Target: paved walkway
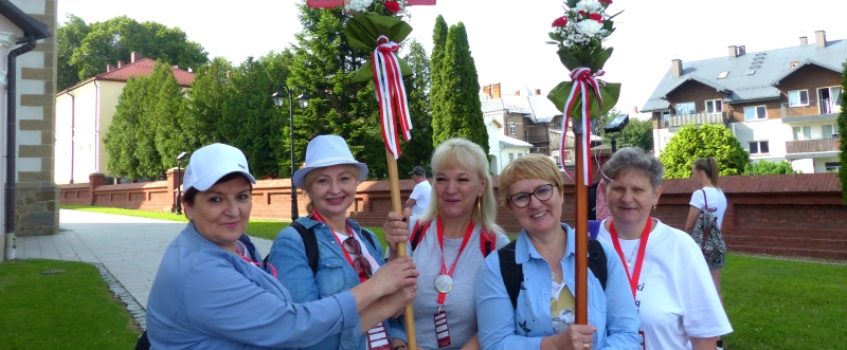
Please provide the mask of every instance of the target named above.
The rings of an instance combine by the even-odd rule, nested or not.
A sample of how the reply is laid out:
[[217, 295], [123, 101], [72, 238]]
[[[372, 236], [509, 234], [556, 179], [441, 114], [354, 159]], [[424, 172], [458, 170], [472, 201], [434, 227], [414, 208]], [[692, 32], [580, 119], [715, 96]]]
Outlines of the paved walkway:
[[[151, 286], [160, 263], [164, 250], [186, 224], [176, 222], [72, 210], [60, 210], [60, 233], [49, 236], [17, 237], [17, 259], [46, 259], [78, 261], [100, 264], [104, 276], [112, 289], [126, 304], [143, 328], [147, 328], [144, 315]], [[254, 242], [261, 253], [267, 254], [272, 242], [265, 239], [255, 238]]]

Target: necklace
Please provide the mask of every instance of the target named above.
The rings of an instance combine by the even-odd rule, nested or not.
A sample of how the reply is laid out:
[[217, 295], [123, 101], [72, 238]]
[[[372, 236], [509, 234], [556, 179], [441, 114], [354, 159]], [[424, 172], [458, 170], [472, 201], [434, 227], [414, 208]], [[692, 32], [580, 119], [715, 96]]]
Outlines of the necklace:
[[634, 265], [635, 258], [637, 257], [637, 252], [640, 244], [640, 237], [639, 239], [634, 241], [635, 243], [629, 254], [627, 254], [627, 259], [626, 257], [627, 265], [628, 267], [632, 268]]

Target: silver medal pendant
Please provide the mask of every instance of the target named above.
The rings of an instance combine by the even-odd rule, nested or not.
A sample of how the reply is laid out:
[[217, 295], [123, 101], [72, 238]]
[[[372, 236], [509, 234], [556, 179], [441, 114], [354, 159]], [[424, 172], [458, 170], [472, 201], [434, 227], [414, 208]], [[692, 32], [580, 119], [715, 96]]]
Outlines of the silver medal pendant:
[[436, 277], [435, 282], [434, 281], [435, 289], [440, 293], [449, 293], [452, 289], [454, 284], [452, 278], [448, 275], [443, 274]]

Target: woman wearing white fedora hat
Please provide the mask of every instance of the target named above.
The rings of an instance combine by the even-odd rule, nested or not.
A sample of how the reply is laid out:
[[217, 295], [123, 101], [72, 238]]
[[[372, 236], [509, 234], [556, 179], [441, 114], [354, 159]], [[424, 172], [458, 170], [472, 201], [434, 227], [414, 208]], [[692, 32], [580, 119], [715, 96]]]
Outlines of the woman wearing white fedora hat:
[[[344, 139], [336, 135], [320, 135], [311, 140], [307, 146], [305, 164], [293, 174], [293, 184], [304, 191], [311, 201], [308, 206], [309, 216], [297, 219], [292, 225], [282, 230], [275, 239], [268, 259], [271, 264], [280, 268], [278, 277], [281, 282], [290, 288], [294, 300], [298, 302], [308, 302], [360, 286], [372, 283], [374, 273], [384, 268], [383, 253], [376, 236], [348, 217], [348, 211], [355, 199], [357, 185], [367, 176], [368, 167], [354, 158]], [[329, 337], [307, 349], [326, 349], [387, 350], [406, 348], [406, 336], [399, 319], [387, 319], [364, 333], [351, 331]]]
[[327, 337], [366, 330], [386, 318], [401, 312], [415, 294], [406, 287], [415, 285], [417, 273], [410, 259], [385, 266], [370, 279], [369, 283], [307, 303], [296, 303], [291, 294], [274, 276], [275, 270], [261, 261], [261, 257], [245, 234], [252, 206], [251, 190], [255, 179], [250, 173], [244, 153], [234, 147], [222, 144], [213, 144], [194, 151], [186, 169], [183, 202], [189, 223], [167, 248], [152, 286], [147, 309], [148, 334], [152, 348], [161, 349], [189, 348], [212, 349], [302, 348], [310, 346]]

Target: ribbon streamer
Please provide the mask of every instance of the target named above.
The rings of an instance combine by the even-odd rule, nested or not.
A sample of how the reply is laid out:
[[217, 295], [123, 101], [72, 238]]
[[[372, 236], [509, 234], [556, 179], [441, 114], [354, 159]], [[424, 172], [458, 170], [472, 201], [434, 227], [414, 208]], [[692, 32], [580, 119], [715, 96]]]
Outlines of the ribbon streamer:
[[[573, 82], [573, 85], [565, 104], [563, 111], [564, 120], [562, 126], [562, 134], [560, 146], [560, 162], [565, 174], [573, 179], [568, 172], [565, 166], [566, 154], [565, 149], [568, 126], [570, 119], [570, 114], [578, 98], [581, 98], [581, 120], [579, 121], [582, 131], [576, 142], [582, 143], [581, 154], [576, 156], [581, 158], [584, 165], [583, 170], [583, 179], [586, 186], [591, 185], [591, 163], [588, 158], [591, 153], [591, 148], [590, 137], [591, 133], [590, 122], [591, 115], [590, 110], [591, 96], [588, 92], [589, 86], [599, 101], [603, 101], [600, 89], [600, 85], [604, 82], [595, 78], [603, 75], [604, 71], [600, 70], [596, 73], [592, 73], [590, 68], [582, 67], [572, 70], [570, 75]], [[576, 132], [577, 128], [575, 125], [574, 129]]]
[[[411, 138], [412, 125], [408, 107], [407, 96], [404, 85], [399, 62], [396, 53], [399, 49], [399, 45], [389, 40], [387, 36], [382, 35], [377, 38], [377, 46], [372, 55], [372, 62], [374, 82], [379, 109], [380, 121], [383, 139], [386, 149], [397, 159], [400, 155], [399, 140], [400, 134], [407, 143]], [[395, 123], [395, 118], [400, 130]]]

